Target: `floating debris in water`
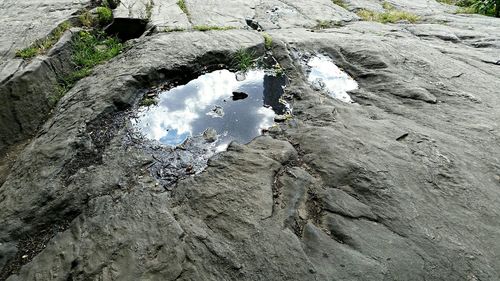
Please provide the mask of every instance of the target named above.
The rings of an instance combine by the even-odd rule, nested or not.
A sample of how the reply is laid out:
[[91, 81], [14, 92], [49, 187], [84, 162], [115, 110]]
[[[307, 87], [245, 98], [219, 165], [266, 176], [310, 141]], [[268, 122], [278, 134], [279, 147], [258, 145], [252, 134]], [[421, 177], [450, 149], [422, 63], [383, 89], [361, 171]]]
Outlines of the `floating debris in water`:
[[207, 113], [207, 115], [212, 117], [215, 118], [223, 118], [224, 116], [224, 111], [223, 107], [217, 105], [215, 106], [214, 106], [212, 110]]
[[353, 90], [358, 89], [358, 83], [344, 71], [337, 67], [329, 57], [322, 55], [315, 55], [308, 60], [307, 63], [308, 80], [315, 89], [325, 91], [330, 94], [333, 98], [340, 100], [347, 103], [353, 103], [352, 99], [347, 92]]
[[233, 93], [232, 97], [233, 101], [240, 100], [244, 99], [248, 97], [248, 94], [241, 92], [233, 92], [232, 95]]
[[217, 131], [216, 130], [212, 128], [207, 128], [203, 134], [203, 138], [208, 142], [211, 143], [216, 141], [218, 137], [217, 135]]

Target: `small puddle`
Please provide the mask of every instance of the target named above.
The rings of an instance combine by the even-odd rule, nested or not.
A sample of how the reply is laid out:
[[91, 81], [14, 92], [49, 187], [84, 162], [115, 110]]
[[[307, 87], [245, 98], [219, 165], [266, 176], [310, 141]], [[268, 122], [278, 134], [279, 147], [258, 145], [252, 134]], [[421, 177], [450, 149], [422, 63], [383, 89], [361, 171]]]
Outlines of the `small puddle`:
[[352, 103], [354, 102], [347, 92], [359, 88], [358, 83], [345, 72], [335, 65], [329, 57], [322, 55], [315, 55], [308, 59], [306, 65], [308, 80], [315, 89], [325, 91], [332, 97], [347, 103]]
[[157, 90], [157, 104], [152, 106], [142, 106], [131, 120], [137, 139], [141, 139], [151, 147], [155, 146], [154, 152], [157, 163], [153, 170], [163, 183], [168, 184], [184, 174], [192, 174], [202, 171], [206, 165], [206, 160], [216, 153], [225, 150], [231, 141], [236, 141], [245, 144], [263, 133], [263, 131], [275, 125], [275, 120], [282, 120], [283, 116], [290, 113], [289, 107], [281, 98], [287, 78], [276, 76], [263, 70], [251, 70], [245, 73], [235, 73], [228, 70], [218, 70], [200, 76], [186, 84], [166, 90]]

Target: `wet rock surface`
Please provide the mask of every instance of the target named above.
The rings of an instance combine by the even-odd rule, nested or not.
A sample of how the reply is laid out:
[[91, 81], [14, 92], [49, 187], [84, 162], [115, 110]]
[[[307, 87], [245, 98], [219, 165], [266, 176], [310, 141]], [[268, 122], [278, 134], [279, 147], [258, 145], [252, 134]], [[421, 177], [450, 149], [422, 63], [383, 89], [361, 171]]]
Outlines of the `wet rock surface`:
[[[419, 24], [385, 24], [357, 21], [356, 8], [378, 9], [382, 2], [345, 0], [345, 9], [328, 1], [250, 1], [202, 2], [186, 0], [187, 15], [175, 4], [139, 5], [128, 14], [116, 9], [121, 18], [139, 18], [158, 28], [130, 41], [127, 50], [78, 82], [60, 101], [49, 119], [26, 145], [9, 146], [9, 159], [17, 158], [7, 169], [1, 166], [0, 207], [0, 280], [498, 280], [500, 276], [500, 136], [499, 129], [500, 49], [500, 20], [476, 15], [454, 15], [452, 7], [432, 1], [390, 1], [399, 9], [407, 9], [423, 17]], [[203, 172], [193, 174], [192, 155], [160, 145], [146, 149], [132, 142], [130, 113], [143, 98], [144, 89], [195, 73], [211, 65], [232, 63], [232, 55], [244, 48], [261, 55], [265, 52], [263, 35], [246, 24], [249, 18], [272, 38], [272, 54], [290, 79], [284, 95], [293, 107], [293, 118], [283, 118], [277, 127], [247, 144], [232, 142], [224, 152], [210, 156]], [[335, 99], [326, 91], [312, 86], [297, 52], [327, 57], [360, 86], [347, 92], [354, 104]], [[196, 25], [231, 26], [237, 29], [202, 32], [189, 30]], [[212, 142], [217, 134], [207, 128], [200, 134], [200, 141]], [[173, 167], [163, 181], [154, 176], [165, 164]], [[317, 20], [330, 20], [341, 24], [316, 30]], [[177, 24], [186, 31], [160, 32]], [[236, 103], [250, 99], [236, 93]]]

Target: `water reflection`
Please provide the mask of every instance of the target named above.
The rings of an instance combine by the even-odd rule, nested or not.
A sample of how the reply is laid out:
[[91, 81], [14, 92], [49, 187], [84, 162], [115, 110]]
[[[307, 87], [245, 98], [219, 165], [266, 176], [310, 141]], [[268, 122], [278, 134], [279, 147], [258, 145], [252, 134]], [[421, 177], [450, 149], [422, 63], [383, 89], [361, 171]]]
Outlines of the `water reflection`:
[[282, 114], [287, 110], [285, 105], [279, 101], [283, 92], [284, 78], [268, 75], [262, 70], [254, 70], [247, 72], [244, 79], [239, 81], [234, 73], [227, 70], [219, 70], [201, 76], [184, 85], [160, 93], [158, 106], [140, 108], [137, 118], [132, 120], [133, 124], [145, 138], [156, 140], [166, 145], [175, 146], [182, 144], [187, 139], [194, 136], [200, 136], [209, 128], [213, 128], [217, 134], [217, 139], [213, 146], [218, 150], [222, 150], [233, 140], [243, 143], [247, 143], [260, 134], [262, 129], [271, 127], [274, 123], [275, 113]]
[[316, 88], [327, 91], [332, 97], [351, 104], [353, 101], [347, 92], [358, 88], [358, 83], [350, 76], [335, 65], [331, 59], [323, 55], [316, 55], [307, 62], [309, 69], [308, 81]]

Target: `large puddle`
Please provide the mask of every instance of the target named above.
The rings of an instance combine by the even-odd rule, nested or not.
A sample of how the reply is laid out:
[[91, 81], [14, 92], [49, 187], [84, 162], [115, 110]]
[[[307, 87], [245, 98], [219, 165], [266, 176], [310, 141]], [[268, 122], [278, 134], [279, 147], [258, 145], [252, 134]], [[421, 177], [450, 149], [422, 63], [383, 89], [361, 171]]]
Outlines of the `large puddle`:
[[316, 55], [307, 59], [306, 68], [309, 82], [315, 89], [325, 91], [332, 97], [347, 103], [354, 103], [348, 92], [359, 88], [358, 83], [351, 77], [334, 64], [331, 58], [323, 55]]
[[253, 70], [246, 73], [236, 74], [227, 70], [218, 70], [201, 76], [184, 85], [159, 93], [158, 98], [158, 105], [140, 108], [138, 116], [132, 121], [145, 138], [158, 141], [163, 144], [171, 146], [176, 146], [185, 142], [188, 138], [204, 135], [218, 144], [219, 147], [224, 147], [232, 141], [247, 143], [260, 134], [262, 130], [272, 126], [276, 114], [284, 115], [287, 110], [286, 104], [280, 101], [285, 82], [284, 78], [266, 74], [264, 70]]
[[156, 146], [154, 153], [156, 158], [159, 162], [153, 170], [161, 180], [168, 184], [176, 177], [201, 171], [204, 167], [208, 158], [217, 152], [225, 150], [231, 141], [236, 141], [240, 143], [247, 143], [275, 124], [275, 120], [283, 120], [283, 116], [289, 114], [289, 107], [281, 98], [284, 91], [285, 77], [280, 77], [262, 70], [252, 70], [245, 73], [235, 73], [228, 70], [218, 70], [202, 75], [186, 84], [166, 90], [158, 90], [156, 99], [157, 105], [139, 107], [137, 114], [131, 120], [135, 132], [140, 138]]

